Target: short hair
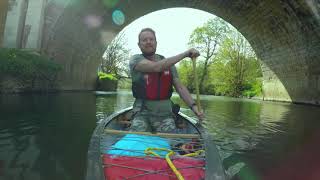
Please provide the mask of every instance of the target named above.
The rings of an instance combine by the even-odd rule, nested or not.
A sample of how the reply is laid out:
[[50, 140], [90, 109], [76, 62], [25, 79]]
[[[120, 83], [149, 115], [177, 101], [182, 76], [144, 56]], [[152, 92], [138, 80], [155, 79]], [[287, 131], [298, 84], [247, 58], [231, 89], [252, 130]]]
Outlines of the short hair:
[[153, 33], [153, 34], [155, 37], [156, 40], [156, 35], [155, 31], [151, 28], [143, 28], [140, 32], [138, 36], [138, 42], [140, 42], [140, 37], [142, 33], [148, 31], [152, 33]]

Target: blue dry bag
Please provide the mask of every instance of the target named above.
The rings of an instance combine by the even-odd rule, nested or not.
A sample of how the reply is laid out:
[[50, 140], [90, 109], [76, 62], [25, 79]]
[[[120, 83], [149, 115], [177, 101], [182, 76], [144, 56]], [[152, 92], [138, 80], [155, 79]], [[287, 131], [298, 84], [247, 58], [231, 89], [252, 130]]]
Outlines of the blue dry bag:
[[[145, 156], [145, 152], [144, 154], [145, 149], [150, 148], [164, 148], [170, 150], [170, 145], [166, 139], [160, 137], [154, 136], [148, 136], [132, 134], [127, 134], [121, 139], [112, 146], [111, 149], [107, 150], [107, 154], [117, 155], [126, 156]], [[152, 151], [156, 153], [162, 157], [163, 157], [169, 152], [165, 151], [160, 151], [154, 150]]]

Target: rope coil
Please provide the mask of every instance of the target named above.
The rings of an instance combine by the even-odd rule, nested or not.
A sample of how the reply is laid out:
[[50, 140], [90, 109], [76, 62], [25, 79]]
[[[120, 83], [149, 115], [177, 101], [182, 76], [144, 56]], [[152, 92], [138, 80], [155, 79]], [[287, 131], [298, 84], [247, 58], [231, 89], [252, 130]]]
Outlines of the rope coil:
[[[163, 148], [154, 148], [150, 147], [146, 149], [144, 151], [146, 155], [152, 155], [158, 157], [162, 157], [155, 152], [153, 151], [166, 151], [168, 152], [165, 157], [167, 163], [176, 176], [177, 176], [178, 180], [184, 180], [184, 178], [178, 170], [174, 165], [170, 158], [172, 156], [176, 153], [175, 152], [169, 149]], [[183, 155], [183, 156], [188, 157], [198, 156], [199, 155], [205, 151], [203, 150], [199, 150], [195, 152]]]

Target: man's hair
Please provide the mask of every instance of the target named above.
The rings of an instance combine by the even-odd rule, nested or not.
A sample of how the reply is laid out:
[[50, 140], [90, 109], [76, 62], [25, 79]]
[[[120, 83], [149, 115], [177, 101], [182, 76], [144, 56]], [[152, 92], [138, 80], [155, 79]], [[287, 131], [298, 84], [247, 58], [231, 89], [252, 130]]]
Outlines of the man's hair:
[[153, 33], [153, 34], [155, 37], [156, 39], [156, 36], [155, 31], [151, 28], [143, 28], [140, 32], [138, 36], [138, 42], [140, 42], [140, 37], [142, 33], [148, 31], [152, 33]]

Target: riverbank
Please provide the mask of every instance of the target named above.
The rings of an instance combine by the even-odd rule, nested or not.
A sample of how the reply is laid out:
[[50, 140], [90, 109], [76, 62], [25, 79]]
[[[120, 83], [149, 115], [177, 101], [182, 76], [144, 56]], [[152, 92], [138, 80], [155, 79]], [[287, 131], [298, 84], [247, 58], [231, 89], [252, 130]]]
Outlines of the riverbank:
[[26, 50], [14, 49], [0, 48], [0, 93], [12, 93], [35, 92], [50, 91], [54, 91], [58, 88], [56, 82], [57, 82], [58, 72], [62, 71], [62, 66], [56, 63], [51, 59], [36, 52]]

